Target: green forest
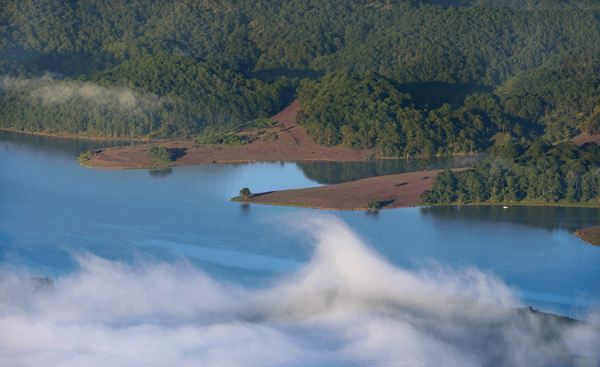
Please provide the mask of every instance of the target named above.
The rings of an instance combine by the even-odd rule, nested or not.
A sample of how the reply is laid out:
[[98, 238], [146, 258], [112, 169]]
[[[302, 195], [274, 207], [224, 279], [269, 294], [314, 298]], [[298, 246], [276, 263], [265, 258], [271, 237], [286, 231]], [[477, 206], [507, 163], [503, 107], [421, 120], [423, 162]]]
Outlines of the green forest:
[[145, 0], [4, 0], [0, 8], [0, 120], [1, 128], [121, 138], [194, 138], [211, 132], [226, 133], [255, 120], [271, 117], [297, 97], [303, 106], [298, 120], [316, 143], [361, 148], [376, 148], [381, 156], [400, 157], [444, 155], [487, 150], [497, 133], [510, 133], [523, 145], [541, 138], [553, 144], [580, 134], [600, 133], [600, 1], [590, 0], [439, 0], [435, 1], [309, 0], [291, 1], [275, 0], [175, 0], [167, 1]]
[[492, 95], [477, 93], [467, 97], [463, 105], [453, 107], [447, 103], [436, 109], [416, 107], [413, 99], [410, 94], [402, 93], [402, 85], [373, 73], [358, 76], [342, 72], [330, 73], [316, 81], [304, 80], [297, 91], [302, 107], [299, 117], [305, 129], [318, 143], [330, 146], [341, 144], [355, 148], [379, 148], [381, 156], [424, 156], [447, 155], [485, 150], [490, 144], [490, 137], [500, 129], [504, 131], [514, 131], [523, 136], [523, 128], [517, 123], [513, 124], [503, 113], [503, 109]]
[[146, 55], [123, 63], [108, 70], [56, 81], [51, 78], [24, 81], [17, 78], [5, 78], [5, 83], [14, 85], [3, 90], [0, 105], [3, 111], [3, 126], [29, 131], [48, 131], [72, 134], [84, 132], [90, 135], [114, 137], [154, 137], [165, 138], [173, 136], [190, 137], [209, 127], [216, 131], [231, 129], [252, 120], [272, 116], [285, 104], [291, 85], [290, 81], [283, 78], [268, 84], [255, 78], [249, 79], [217, 63], [200, 61], [191, 57], [167, 55]]
[[448, 169], [438, 174], [432, 188], [422, 194], [422, 202], [428, 204], [442, 204], [497, 203], [568, 204], [599, 205], [600, 199], [600, 147], [592, 142], [577, 147], [571, 140], [554, 145], [547, 141], [540, 139], [525, 146], [508, 135], [504, 139], [493, 146], [490, 157], [467, 170], [455, 173]]

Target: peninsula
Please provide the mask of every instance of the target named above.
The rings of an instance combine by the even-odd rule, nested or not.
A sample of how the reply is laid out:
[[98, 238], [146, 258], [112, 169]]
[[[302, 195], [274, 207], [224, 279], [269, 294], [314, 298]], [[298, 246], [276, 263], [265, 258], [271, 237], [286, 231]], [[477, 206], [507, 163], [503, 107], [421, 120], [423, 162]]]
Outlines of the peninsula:
[[416, 206], [422, 193], [431, 187], [439, 170], [433, 171], [422, 171], [367, 178], [340, 184], [325, 186], [300, 189], [276, 191], [256, 194], [242, 200], [247, 203], [293, 206], [337, 210], [365, 210], [368, 202], [375, 200], [380, 208], [395, 208]]
[[596, 246], [600, 246], [600, 225], [596, 225], [598, 226], [594, 226], [581, 229], [576, 231], [575, 234], [583, 241], [591, 244]]
[[299, 102], [295, 101], [272, 118], [273, 126], [257, 128], [248, 128], [238, 131], [236, 136], [247, 137], [252, 142], [240, 146], [234, 145], [202, 145], [190, 140], [173, 139], [155, 142], [176, 153], [174, 161], [168, 162], [161, 162], [153, 159], [148, 153], [151, 143], [104, 149], [96, 154], [90, 154], [88, 159], [80, 162], [84, 166], [93, 168], [116, 169], [155, 168], [201, 164], [267, 161], [361, 161], [375, 158], [376, 149], [351, 149], [337, 146], [331, 147], [315, 144], [305, 132], [296, 124], [296, 116], [300, 108]]
[[[112, 169], [156, 168], [200, 164], [248, 162], [261, 161], [363, 161], [374, 159], [377, 152], [373, 149], [350, 149], [343, 147], [329, 147], [315, 144], [305, 132], [296, 123], [296, 116], [300, 108], [298, 101], [295, 102], [273, 117], [274, 126], [266, 128], [251, 128], [238, 132], [242, 135], [260, 137], [247, 144], [240, 146], [212, 145], [199, 145], [192, 141], [178, 140], [170, 140], [159, 143], [169, 150], [176, 153], [174, 161], [166, 163], [158, 161], [148, 154], [151, 144], [142, 144], [104, 149], [96, 154], [90, 154], [88, 159], [80, 162], [85, 167]], [[341, 184], [319, 187], [263, 193], [248, 197], [245, 201], [249, 203], [294, 206], [339, 210], [364, 210], [367, 202], [375, 199], [383, 209], [416, 206], [421, 194], [430, 188], [440, 170], [435, 171], [423, 171], [367, 178]], [[260, 139], [266, 135], [270, 139]]]

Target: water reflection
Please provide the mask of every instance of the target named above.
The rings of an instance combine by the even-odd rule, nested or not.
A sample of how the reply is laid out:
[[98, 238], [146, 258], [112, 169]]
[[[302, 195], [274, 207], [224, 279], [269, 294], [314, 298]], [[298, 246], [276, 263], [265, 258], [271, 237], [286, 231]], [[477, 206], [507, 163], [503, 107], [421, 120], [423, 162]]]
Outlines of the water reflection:
[[439, 157], [416, 159], [392, 159], [361, 162], [296, 162], [297, 166], [302, 170], [306, 177], [321, 184], [334, 184], [352, 181], [364, 178], [425, 170], [432, 170], [450, 168], [458, 168], [470, 166], [486, 158], [488, 153], [477, 153], [477, 154], [457, 156]]
[[435, 219], [444, 220], [457, 220], [481, 222], [505, 222], [542, 228], [551, 231], [559, 229], [565, 229], [572, 232], [578, 229], [600, 224], [600, 209], [596, 208], [568, 207], [536, 206], [509, 206], [507, 209], [502, 206], [491, 206], [475, 205], [473, 206], [442, 206], [422, 207], [420, 210], [421, 214]]
[[170, 175], [171, 175], [173, 171], [171, 167], [167, 167], [169, 168], [155, 169], [151, 169], [149, 170], [149, 174], [151, 178], [165, 178]]
[[368, 217], [375, 219], [377, 219], [379, 216], [379, 210], [366, 210], [365, 212], [365, 216]]
[[38, 151], [45, 154], [60, 154], [77, 157], [80, 153], [94, 149], [99, 149], [111, 147], [132, 145], [141, 143], [142, 142], [123, 140], [100, 140], [82, 139], [55, 137], [23, 133], [11, 131], [0, 130], [0, 142], [9, 142], [15, 145], [24, 147], [29, 150]]

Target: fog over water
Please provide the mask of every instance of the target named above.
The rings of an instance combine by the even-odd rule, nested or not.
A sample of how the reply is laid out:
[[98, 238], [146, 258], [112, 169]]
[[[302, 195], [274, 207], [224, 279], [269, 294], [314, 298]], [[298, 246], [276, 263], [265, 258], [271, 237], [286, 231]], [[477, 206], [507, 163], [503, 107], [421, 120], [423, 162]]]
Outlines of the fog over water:
[[0, 284], [0, 366], [262, 366], [269, 365], [302, 366], [310, 365], [429, 366], [541, 366], [560, 365], [572, 353], [585, 356], [571, 365], [597, 366], [600, 356], [600, 339], [592, 327], [579, 325], [570, 328], [560, 337], [547, 340], [540, 338], [540, 323], [530, 316], [523, 318], [510, 308], [522, 306], [505, 284], [493, 275], [473, 268], [457, 271], [433, 264], [418, 271], [408, 271], [395, 267], [363, 242], [343, 221], [331, 215], [293, 214], [287, 220], [292, 229], [310, 237], [314, 247], [311, 260], [297, 271], [283, 275], [268, 287], [253, 290], [213, 279], [184, 260], [178, 264], [127, 264], [90, 255], [78, 257], [80, 270], [56, 280], [53, 291], [34, 291], [32, 283], [23, 281], [24, 274], [8, 274]]
[[[64, 141], [55, 139], [56, 145], [34, 139], [40, 146], [34, 149], [11, 134], [0, 145], [0, 366], [531, 366], [599, 366], [598, 248], [583, 243], [565, 229], [597, 223], [599, 212], [587, 209], [461, 207], [389, 209], [370, 217], [361, 212], [330, 212], [270, 206], [245, 206], [228, 201], [244, 186], [255, 192], [313, 185], [294, 163], [264, 163], [178, 167], [159, 172], [140, 170], [106, 171], [85, 169], [76, 163], [78, 145], [65, 150]], [[522, 307], [528, 306], [593, 322], [569, 325], [563, 333]], [[38, 273], [55, 280], [53, 289], [30, 279]]]

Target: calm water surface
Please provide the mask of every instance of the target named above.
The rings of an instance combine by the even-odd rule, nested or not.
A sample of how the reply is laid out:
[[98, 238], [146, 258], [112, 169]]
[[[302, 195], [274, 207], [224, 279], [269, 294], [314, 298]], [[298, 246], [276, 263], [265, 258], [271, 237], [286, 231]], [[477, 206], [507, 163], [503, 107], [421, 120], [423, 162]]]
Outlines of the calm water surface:
[[261, 163], [234, 165], [210, 165], [179, 167], [163, 170], [96, 170], [82, 167], [76, 163], [77, 148], [61, 149], [43, 142], [36, 145], [5, 137], [0, 143], [0, 265], [2, 271], [25, 271], [59, 279], [78, 270], [78, 257], [93, 254], [105, 259], [136, 263], [175, 263], [187, 261], [216, 279], [252, 288], [260, 288], [284, 274], [298, 270], [312, 257], [314, 238], [293, 229], [308, 216], [319, 214], [339, 217], [368, 244], [396, 267], [411, 270], [440, 266], [458, 271], [471, 267], [494, 274], [508, 284], [527, 305], [572, 316], [582, 315], [587, 309], [600, 305], [600, 248], [580, 242], [570, 231], [585, 226], [600, 224], [600, 215], [597, 209], [465, 207], [412, 208], [382, 211], [376, 215], [362, 212], [324, 212], [306, 209], [238, 204], [229, 201], [244, 186], [255, 192], [320, 185], [307, 177], [295, 163]]

